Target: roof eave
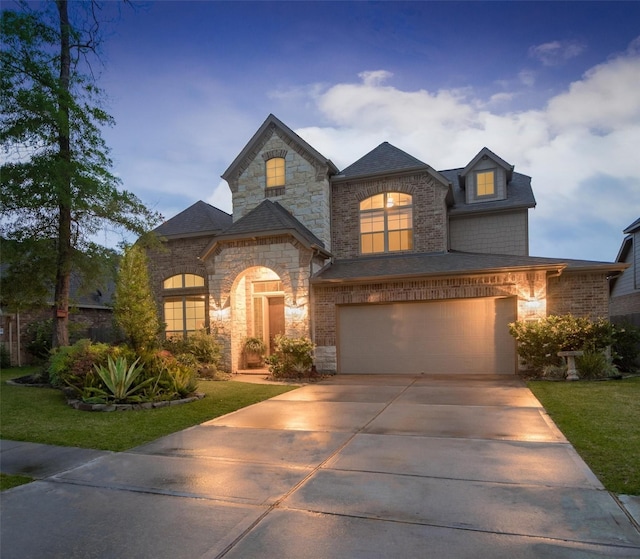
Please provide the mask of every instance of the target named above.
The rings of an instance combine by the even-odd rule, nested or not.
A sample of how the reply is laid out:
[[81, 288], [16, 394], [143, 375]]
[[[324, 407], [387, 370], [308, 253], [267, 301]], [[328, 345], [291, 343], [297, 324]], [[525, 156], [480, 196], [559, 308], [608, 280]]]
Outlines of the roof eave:
[[[460, 208], [452, 208], [448, 211], [450, 216], [475, 215], [483, 214], [502, 213], [506, 211], [529, 209], [536, 208], [536, 201], [532, 203], [525, 203], [506, 206], [499, 208], [490, 208], [480, 207], [476, 208], [475, 206], [481, 206], [482, 203], [474, 204], [468, 204], [467, 206]], [[485, 204], [489, 204], [492, 202], [485, 202]]]
[[452, 183], [437, 171], [427, 165], [423, 165], [384, 172], [375, 172], [361, 175], [353, 176], [336, 175], [332, 176], [332, 182], [336, 183], [357, 182], [367, 180], [374, 178], [382, 179], [392, 177], [403, 176], [426, 172], [440, 182], [445, 186], [451, 187]]
[[397, 274], [370, 276], [365, 276], [349, 278], [329, 278], [325, 279], [318, 277], [311, 278], [311, 283], [317, 284], [348, 283], [373, 283], [382, 281], [411, 280], [422, 277], [428, 277], [432, 278], [458, 276], [476, 276], [490, 274], [510, 272], [515, 270], [520, 271], [547, 271], [560, 272], [566, 269], [567, 265], [563, 264], [544, 264], [520, 266], [509, 266], [440, 272], [424, 272], [408, 274]]
[[285, 228], [273, 230], [255, 231], [239, 234], [221, 235], [217, 236], [205, 249], [198, 258], [200, 260], [206, 260], [219, 244], [240, 240], [256, 240], [261, 238], [285, 235], [289, 235], [306, 247], [312, 250], [316, 250], [320, 254], [328, 258], [332, 257], [332, 254], [320, 245], [311, 242], [298, 233], [295, 229]]
[[172, 240], [185, 239], [189, 238], [191, 239], [201, 237], [209, 237], [219, 235], [222, 229], [217, 229], [215, 230], [210, 230], [195, 232], [185, 233], [165, 234], [159, 233], [155, 233], [160, 241], [168, 240]]

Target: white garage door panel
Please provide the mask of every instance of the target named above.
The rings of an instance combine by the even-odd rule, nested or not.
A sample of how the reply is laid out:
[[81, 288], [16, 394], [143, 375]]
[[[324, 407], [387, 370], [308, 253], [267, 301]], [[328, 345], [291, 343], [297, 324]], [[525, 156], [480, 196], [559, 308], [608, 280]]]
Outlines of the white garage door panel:
[[339, 307], [339, 372], [348, 374], [489, 373], [513, 374], [515, 370], [515, 343], [508, 331], [508, 323], [515, 320], [515, 303], [513, 299], [485, 298], [424, 303], [401, 303]]

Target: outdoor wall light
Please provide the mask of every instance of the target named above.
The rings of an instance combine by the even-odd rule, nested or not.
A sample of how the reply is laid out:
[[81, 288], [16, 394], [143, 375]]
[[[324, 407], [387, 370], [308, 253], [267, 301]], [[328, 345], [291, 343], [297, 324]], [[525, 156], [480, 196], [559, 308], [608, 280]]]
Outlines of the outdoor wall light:
[[305, 317], [306, 311], [303, 306], [299, 306], [285, 305], [285, 317], [294, 320], [299, 320]]
[[228, 320], [231, 315], [231, 306], [226, 307], [221, 309], [217, 308], [212, 310], [212, 316], [214, 320], [219, 321]]

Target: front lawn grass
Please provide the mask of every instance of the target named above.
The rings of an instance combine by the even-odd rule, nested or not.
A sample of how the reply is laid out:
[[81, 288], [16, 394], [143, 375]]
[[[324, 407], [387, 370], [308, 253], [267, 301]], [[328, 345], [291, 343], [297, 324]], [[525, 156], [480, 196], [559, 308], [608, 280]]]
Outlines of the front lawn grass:
[[600, 480], [608, 491], [620, 494], [640, 495], [640, 377], [615, 381], [589, 382], [564, 382], [530, 381], [528, 386], [566, 437]]
[[30, 477], [19, 475], [12, 475], [0, 473], [0, 491], [2, 491], [28, 483], [34, 480]]
[[0, 372], [0, 438], [21, 441], [115, 451], [123, 451], [177, 431], [187, 428], [294, 389], [294, 386], [243, 383], [231, 381], [200, 381], [198, 390], [206, 394], [205, 398], [192, 403], [150, 410], [117, 412], [88, 412], [75, 410], [66, 404], [65, 396], [57, 389], [6, 385], [6, 380], [29, 374], [34, 370], [12, 368]]

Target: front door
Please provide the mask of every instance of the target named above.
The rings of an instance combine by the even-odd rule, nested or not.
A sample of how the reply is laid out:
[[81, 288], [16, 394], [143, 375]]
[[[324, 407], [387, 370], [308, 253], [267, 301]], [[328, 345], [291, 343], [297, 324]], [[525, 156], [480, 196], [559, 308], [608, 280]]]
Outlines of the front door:
[[284, 304], [284, 296], [274, 296], [272, 297], [268, 297], [268, 322], [269, 344], [269, 354], [273, 353], [275, 348], [275, 335], [284, 335], [285, 329]]

